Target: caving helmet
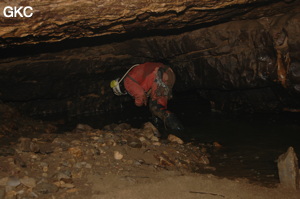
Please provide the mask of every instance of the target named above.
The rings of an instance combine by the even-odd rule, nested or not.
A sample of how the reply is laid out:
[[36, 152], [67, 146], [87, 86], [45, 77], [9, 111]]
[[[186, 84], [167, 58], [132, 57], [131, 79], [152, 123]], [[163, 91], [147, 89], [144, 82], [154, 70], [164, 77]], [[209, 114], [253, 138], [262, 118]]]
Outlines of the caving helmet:
[[110, 86], [112, 89], [115, 95], [119, 96], [124, 95], [128, 94], [127, 93], [125, 90], [123, 93], [120, 87], [120, 84], [122, 81], [131, 70], [135, 67], [139, 65], [140, 64], [136, 64], [132, 66], [131, 66], [123, 76], [121, 79], [119, 78], [116, 79], [111, 81]]
[[115, 95], [119, 96], [124, 95], [128, 94], [127, 93], [126, 91], [122, 92], [120, 86], [120, 82], [118, 77], [117, 79], [113, 80], [110, 82], [110, 86], [112, 89]]

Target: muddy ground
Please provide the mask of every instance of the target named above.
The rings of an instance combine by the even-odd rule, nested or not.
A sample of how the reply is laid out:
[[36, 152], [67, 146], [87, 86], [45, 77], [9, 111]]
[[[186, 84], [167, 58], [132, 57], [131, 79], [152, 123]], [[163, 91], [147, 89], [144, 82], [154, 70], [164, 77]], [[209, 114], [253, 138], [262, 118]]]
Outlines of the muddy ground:
[[71, 132], [58, 133], [56, 125], [63, 125], [63, 121], [53, 122], [43, 122], [24, 117], [11, 107], [1, 104], [0, 109], [0, 117], [1, 121], [0, 128], [0, 199], [21, 198], [102, 198], [211, 198], [286, 198], [300, 198], [300, 192], [283, 188], [278, 184], [273, 188], [269, 188], [251, 184], [245, 179], [228, 180], [219, 178], [210, 174], [202, 174], [217, 169], [209, 165], [210, 156], [209, 151], [217, 150], [222, 146], [217, 143], [203, 144], [184, 143], [180, 138], [170, 135], [165, 139], [157, 138], [158, 130], [150, 123], [145, 123], [142, 128], [133, 128], [127, 123], [106, 125], [103, 129], [95, 129], [85, 124], [78, 124]]

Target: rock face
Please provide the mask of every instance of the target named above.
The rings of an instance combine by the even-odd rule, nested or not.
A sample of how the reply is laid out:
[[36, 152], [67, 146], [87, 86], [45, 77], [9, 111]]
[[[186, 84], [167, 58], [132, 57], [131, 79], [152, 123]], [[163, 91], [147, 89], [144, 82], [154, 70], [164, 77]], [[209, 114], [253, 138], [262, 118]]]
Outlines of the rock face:
[[299, 179], [300, 181], [299, 174], [298, 159], [296, 154], [294, 151], [293, 147], [289, 147], [289, 148], [286, 153], [279, 156], [278, 161], [278, 166], [280, 182], [282, 185], [288, 188], [297, 189], [299, 189]]
[[[150, 3], [140, 1], [132, 4], [116, 1], [104, 1], [96, 5], [87, 1], [69, 2], [65, 0], [53, 5], [46, 1], [27, 2], [38, 11], [35, 18], [25, 19], [16, 18], [12, 19], [2, 18], [1, 39], [2, 48], [0, 63], [0, 99], [5, 102], [11, 102], [24, 111], [33, 115], [47, 115], [55, 113], [66, 113], [71, 116], [79, 114], [111, 110], [121, 108], [123, 101], [130, 101], [130, 97], [115, 98], [109, 87], [110, 80], [122, 75], [133, 64], [151, 61], [160, 61], [169, 64], [175, 71], [177, 78], [174, 90], [178, 93], [185, 91], [192, 91], [214, 105], [217, 109], [226, 110], [262, 111], [279, 110], [284, 107], [300, 108], [300, 62], [299, 58], [300, 48], [299, 1], [289, 4], [282, 2], [271, 4], [266, 1], [209, 1], [193, 2], [185, 1]], [[75, 7], [80, 5], [82, 14], [70, 11]], [[58, 15], [52, 14], [68, 7]], [[9, 29], [12, 23], [16, 25], [14, 30]], [[287, 9], [289, 14], [279, 14]], [[41, 9], [52, 7], [49, 12]], [[95, 13], [101, 13], [96, 18]], [[49, 44], [55, 41], [61, 42]], [[35, 24], [40, 20], [39, 25]], [[48, 13], [46, 17], [43, 13]]]
[[[264, 4], [271, 4], [273, 0], [235, 0], [231, 1], [225, 0], [220, 1], [216, 0], [195, 1], [193, 0], [181, 0], [177, 1], [151, 0], [132, 1], [126, 0], [101, 0], [97, 1], [89, 0], [76, 0], [78, 1], [65, 0], [54, 2], [50, 0], [40, 0], [34, 1], [16, 0], [14, 1], [5, 1], [0, 3], [1, 15], [0, 21], [1, 25], [0, 35], [1, 39], [0, 44], [3, 47], [13, 45], [30, 44], [34, 44], [42, 42], [55, 42], [70, 38], [74, 39], [124, 33], [140, 30], [175, 29], [224, 20], [247, 12]], [[22, 6], [31, 6], [33, 10], [28, 10], [28, 14], [33, 13], [32, 17], [28, 18], [4, 18], [5, 6], [19, 7]]]

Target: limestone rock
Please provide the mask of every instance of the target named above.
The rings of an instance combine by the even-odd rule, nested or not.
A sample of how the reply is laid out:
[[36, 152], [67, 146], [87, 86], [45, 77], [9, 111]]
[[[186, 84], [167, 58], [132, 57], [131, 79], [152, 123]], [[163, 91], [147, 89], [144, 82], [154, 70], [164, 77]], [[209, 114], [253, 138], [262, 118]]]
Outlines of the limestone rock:
[[6, 185], [11, 187], [15, 187], [19, 185], [20, 185], [20, 181], [18, 177], [12, 176], [8, 178], [7, 183]]
[[58, 172], [60, 173], [56, 173], [53, 177], [59, 181], [69, 179], [71, 179], [71, 175], [70, 177], [71, 173]]
[[61, 138], [55, 138], [52, 142], [52, 144], [57, 145], [61, 147], [66, 148], [70, 146], [70, 143], [69, 143], [63, 139]]
[[125, 130], [127, 130], [131, 128], [130, 124], [124, 123], [122, 123], [113, 128], [113, 131], [118, 132]]
[[81, 149], [82, 148], [76, 147], [73, 147], [69, 148], [68, 152], [73, 155], [73, 156], [79, 158], [77, 157], [82, 157], [83, 153]]
[[9, 177], [3, 177], [5, 178], [1, 178], [0, 181], [0, 186], [5, 186], [7, 184], [8, 178]]
[[24, 161], [24, 159], [20, 156], [16, 155], [14, 159], [14, 164], [21, 167], [26, 168], [27, 166], [26, 161]]
[[142, 141], [140, 139], [133, 137], [128, 137], [127, 141], [127, 145], [133, 148], [141, 148], [142, 146]]
[[152, 145], [157, 146], [161, 146], [161, 142], [153, 142]]
[[32, 188], [36, 186], [36, 180], [33, 178], [31, 178], [27, 176], [26, 176], [22, 178], [21, 177], [20, 181], [22, 184], [28, 187]]
[[150, 139], [152, 142], [158, 142], [159, 140], [159, 138], [154, 136]]
[[60, 181], [60, 186], [58, 187], [70, 189], [75, 187], [75, 185], [70, 183], [65, 183], [62, 181]]
[[[262, 4], [269, 4], [273, 2], [272, 0], [243, 0], [227, 1], [223, 0], [197, 1], [190, 0], [164, 1], [145, 0], [135, 1], [125, 0], [121, 2], [114, 0], [103, 0], [99, 1], [87, 0], [79, 0], [75, 1], [67, 0], [63, 0], [53, 3], [53, 0], [41, 0], [29, 1], [15, 0], [14, 3], [26, 6], [31, 6], [33, 9], [33, 16], [29, 18], [5, 18], [3, 12], [0, 13], [0, 21], [1, 25], [0, 34], [1, 39], [0, 47], [6, 47], [9, 42], [14, 45], [29, 44], [35, 44], [41, 42], [55, 42], [67, 39], [76, 39], [84, 37], [94, 37], [112, 34], [118, 34], [144, 30], [177, 29], [192, 26], [211, 23], [245, 13]], [[10, 1], [2, 1], [0, 4], [1, 11], [6, 6], [8, 6]], [[259, 17], [263, 11], [253, 14], [249, 17]], [[239, 6], [243, 6], [243, 10], [231, 8]], [[287, 10], [279, 9], [283, 12]]]
[[159, 131], [158, 130], [151, 122], [146, 122], [144, 125], [143, 130], [143, 134], [149, 139], [150, 139], [154, 136], [159, 137], [160, 135]]
[[295, 152], [294, 151], [293, 147], [289, 147], [286, 153], [283, 154], [279, 156], [278, 161], [278, 169], [280, 182], [283, 186], [288, 188], [299, 189], [299, 174], [298, 159]]
[[76, 129], [75, 127], [74, 132], [79, 132], [90, 131], [94, 129], [90, 126], [86, 124], [77, 124]]
[[104, 142], [106, 146], [116, 146], [116, 143], [114, 139], [108, 138], [110, 139], [105, 140], [105, 142]]
[[118, 151], [114, 151], [114, 159], [119, 160], [123, 159], [123, 154], [122, 154]]
[[213, 142], [213, 146], [216, 148], [222, 148], [222, 145], [218, 142], [214, 141], [216, 142]]
[[157, 154], [153, 156], [158, 160], [160, 165], [165, 166], [173, 166], [175, 165], [174, 161], [170, 159], [171, 158], [166, 155], [167, 154], [162, 153], [161, 154]]
[[179, 144], [183, 144], [184, 143], [183, 140], [174, 135], [170, 134], [168, 135], [168, 139], [170, 142], [174, 142]]
[[48, 154], [53, 152], [54, 151], [54, 147], [50, 144], [46, 143], [48, 144], [39, 144], [39, 152], [43, 154]]
[[31, 142], [30, 145], [30, 150], [31, 152], [35, 152], [36, 153], [40, 151], [40, 147], [38, 143], [34, 142]]
[[30, 146], [31, 142], [31, 139], [30, 138], [26, 138], [22, 137], [18, 139], [19, 143], [18, 145], [20, 150], [24, 152], [30, 152], [31, 150]]
[[37, 184], [37, 185], [34, 190], [38, 192], [39, 193], [43, 194], [54, 193], [58, 191], [58, 187], [53, 184], [45, 182], [44, 182]]
[[5, 199], [17, 199], [17, 192], [12, 190], [13, 191], [7, 191], [5, 197]]
[[207, 156], [204, 155], [200, 157], [199, 162], [200, 163], [206, 165], [208, 165], [210, 162]]

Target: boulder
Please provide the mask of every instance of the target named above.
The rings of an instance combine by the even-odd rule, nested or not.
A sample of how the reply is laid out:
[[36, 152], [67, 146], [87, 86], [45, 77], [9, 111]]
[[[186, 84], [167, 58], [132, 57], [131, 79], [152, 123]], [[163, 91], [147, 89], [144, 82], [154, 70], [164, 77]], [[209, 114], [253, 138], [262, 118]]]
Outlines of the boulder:
[[288, 188], [299, 189], [299, 174], [298, 159], [295, 152], [294, 151], [293, 147], [289, 147], [286, 153], [283, 154], [279, 156], [278, 161], [278, 167], [279, 177], [281, 185]]

